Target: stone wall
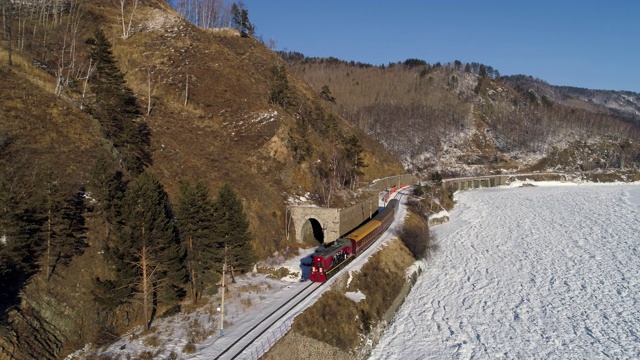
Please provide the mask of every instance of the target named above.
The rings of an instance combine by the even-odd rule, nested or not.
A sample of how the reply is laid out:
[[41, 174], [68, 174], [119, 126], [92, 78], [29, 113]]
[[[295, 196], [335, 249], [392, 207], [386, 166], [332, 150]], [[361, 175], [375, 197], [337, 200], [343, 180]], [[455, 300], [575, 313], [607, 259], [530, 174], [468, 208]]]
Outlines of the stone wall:
[[339, 230], [341, 237], [365, 221], [370, 219], [378, 209], [378, 194], [370, 196], [361, 202], [348, 208], [342, 209], [340, 211], [340, 221]]
[[418, 182], [418, 178], [410, 174], [401, 174], [403, 175], [398, 175], [376, 180], [369, 185], [369, 190], [379, 192], [383, 191], [396, 185], [405, 184], [412, 184]]

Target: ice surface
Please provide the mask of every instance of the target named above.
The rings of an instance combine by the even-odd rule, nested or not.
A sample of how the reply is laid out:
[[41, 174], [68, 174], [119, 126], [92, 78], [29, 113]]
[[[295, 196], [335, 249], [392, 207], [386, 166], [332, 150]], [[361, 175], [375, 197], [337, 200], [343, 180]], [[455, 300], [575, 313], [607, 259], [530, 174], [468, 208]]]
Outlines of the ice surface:
[[449, 223], [433, 228], [441, 248], [432, 258], [391, 325], [371, 355], [372, 359], [408, 359], [563, 358], [640, 358], [640, 185], [610, 185], [606, 186], [536, 187], [474, 190], [456, 194], [457, 203]]

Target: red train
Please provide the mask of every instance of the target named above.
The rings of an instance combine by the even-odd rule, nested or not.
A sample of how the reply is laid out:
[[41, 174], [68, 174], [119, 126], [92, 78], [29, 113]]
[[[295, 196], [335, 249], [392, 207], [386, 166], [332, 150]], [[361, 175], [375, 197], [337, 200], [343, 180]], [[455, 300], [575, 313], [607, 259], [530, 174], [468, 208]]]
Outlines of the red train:
[[313, 259], [311, 272], [309, 279], [315, 282], [324, 282], [340, 270], [371, 245], [380, 235], [386, 231], [393, 221], [399, 205], [398, 199], [393, 199], [388, 202], [386, 207], [378, 212], [372, 219], [345, 236], [340, 238], [324, 248], [321, 252], [315, 255]]

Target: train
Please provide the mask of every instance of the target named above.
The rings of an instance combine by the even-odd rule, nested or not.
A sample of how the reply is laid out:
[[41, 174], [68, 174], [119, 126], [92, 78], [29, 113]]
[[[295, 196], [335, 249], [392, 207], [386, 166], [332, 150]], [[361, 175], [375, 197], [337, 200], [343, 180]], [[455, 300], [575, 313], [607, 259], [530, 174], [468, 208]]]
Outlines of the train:
[[394, 220], [400, 202], [396, 199], [391, 199], [383, 209], [379, 211], [373, 218], [353, 231], [330, 244], [318, 253], [314, 255], [311, 268], [309, 279], [314, 282], [324, 282], [330, 278], [352, 261], [378, 239], [378, 237], [386, 231]]

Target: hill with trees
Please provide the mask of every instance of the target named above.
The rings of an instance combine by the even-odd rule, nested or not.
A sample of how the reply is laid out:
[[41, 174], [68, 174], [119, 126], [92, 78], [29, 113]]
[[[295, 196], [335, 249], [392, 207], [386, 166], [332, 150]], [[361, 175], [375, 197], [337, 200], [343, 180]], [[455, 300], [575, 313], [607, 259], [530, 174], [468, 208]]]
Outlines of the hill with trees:
[[[330, 105], [347, 120], [378, 140], [401, 160], [405, 168], [428, 178], [435, 170], [446, 176], [464, 176], [506, 172], [612, 170], [637, 173], [640, 163], [640, 126], [631, 116], [640, 103], [637, 94], [625, 92], [608, 92], [552, 87], [538, 81], [538, 86], [520, 81], [516, 84], [513, 77], [503, 78], [497, 70], [485, 64], [455, 62], [430, 64], [418, 58], [379, 66], [330, 58], [309, 58], [299, 53], [289, 52], [280, 54], [289, 63], [292, 72], [306, 79], [318, 93], [331, 93]], [[625, 116], [620, 116], [621, 111], [596, 105], [604, 102], [605, 95], [626, 101]]]
[[[252, 36], [253, 28], [245, 8], [229, 9], [228, 21], [239, 29], [210, 29], [189, 23], [162, 0], [103, 0], [17, 1], [1, 0], [2, 22], [0, 45], [0, 289], [0, 358], [25, 359], [56, 359], [90, 342], [99, 346], [136, 325], [152, 325], [155, 318], [180, 311], [180, 304], [214, 293], [224, 259], [237, 272], [249, 271], [257, 259], [293, 251], [299, 246], [284, 234], [287, 199], [307, 193], [318, 205], [337, 206], [350, 203], [357, 194], [351, 191], [359, 183], [403, 172], [401, 165], [378, 143], [341, 119], [314, 90], [292, 73], [281, 58]], [[337, 197], [323, 198], [328, 186]]]
[[500, 79], [522, 92], [532, 90], [541, 96], [545, 96], [556, 102], [572, 107], [588, 109], [592, 111], [615, 116], [635, 124], [640, 124], [640, 94], [629, 91], [619, 91], [590, 89], [566, 86], [557, 86], [551, 85], [543, 80], [524, 75], [512, 75]]

